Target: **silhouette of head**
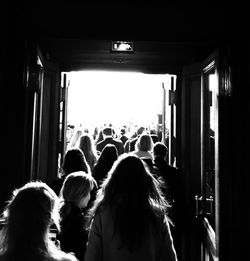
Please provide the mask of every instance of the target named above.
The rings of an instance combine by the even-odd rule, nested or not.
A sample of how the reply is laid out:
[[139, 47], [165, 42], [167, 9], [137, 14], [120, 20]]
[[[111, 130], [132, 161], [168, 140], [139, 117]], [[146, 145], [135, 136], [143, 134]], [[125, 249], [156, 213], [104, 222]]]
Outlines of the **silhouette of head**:
[[161, 142], [156, 142], [153, 147], [153, 153], [156, 158], [158, 156], [162, 157], [166, 157], [168, 153], [168, 149], [166, 145]]
[[[95, 180], [94, 179], [91, 175], [86, 173], [82, 171], [77, 171], [79, 172], [74, 172], [68, 175], [65, 179], [62, 187], [60, 192], [60, 196], [65, 200], [63, 201], [69, 202], [81, 208], [86, 206], [87, 204], [89, 199], [89, 194], [96, 184]], [[86, 204], [82, 204], [82, 202], [87, 196], [88, 198], [85, 203], [87, 203]]]
[[137, 131], [137, 135], [141, 135], [145, 130], [145, 127], [142, 127], [142, 126], [138, 128]]
[[65, 175], [67, 175], [73, 172], [79, 171], [83, 171], [88, 173], [90, 172], [90, 168], [83, 153], [81, 149], [77, 148], [74, 148], [67, 151], [64, 158], [63, 169]]
[[103, 132], [103, 135], [107, 137], [112, 136], [113, 136], [114, 132], [113, 128], [109, 127], [105, 127], [107, 128], [104, 128], [102, 132]]
[[6, 235], [8, 239], [8, 246], [16, 247], [25, 245], [31, 248], [35, 246], [43, 246], [45, 240], [48, 233], [49, 228], [52, 223], [56, 225], [59, 230], [58, 197], [50, 187], [44, 183], [39, 181], [34, 181], [26, 184], [21, 188], [14, 190], [13, 195], [3, 214], [7, 223]]
[[148, 134], [142, 134], [138, 139], [136, 142], [135, 146], [138, 150], [147, 151], [151, 151], [153, 147], [153, 142], [151, 136]]
[[106, 182], [109, 192], [114, 195], [119, 194], [130, 198], [133, 202], [137, 201], [141, 197], [148, 197], [148, 192], [149, 188], [148, 183], [148, 173], [145, 166], [146, 166], [141, 159], [134, 155], [128, 154], [122, 154], [114, 163], [108, 175], [108, 178], [104, 181], [104, 187]]

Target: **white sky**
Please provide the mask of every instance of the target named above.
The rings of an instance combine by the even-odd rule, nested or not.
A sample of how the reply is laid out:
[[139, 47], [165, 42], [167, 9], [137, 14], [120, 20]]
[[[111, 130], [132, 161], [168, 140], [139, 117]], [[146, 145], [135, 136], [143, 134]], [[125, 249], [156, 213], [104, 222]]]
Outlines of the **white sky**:
[[68, 123], [76, 125], [80, 124], [84, 127], [97, 126], [101, 126], [105, 123], [112, 123], [114, 126], [127, 124], [130, 121], [140, 124], [144, 124], [149, 125], [153, 122], [157, 123], [157, 114], [161, 113], [162, 107], [162, 82], [168, 83], [169, 75], [158, 74], [158, 75], [129, 72], [89, 71], [83, 71], [79, 72], [72, 72], [67, 75], [70, 81], [70, 85], [68, 91]]

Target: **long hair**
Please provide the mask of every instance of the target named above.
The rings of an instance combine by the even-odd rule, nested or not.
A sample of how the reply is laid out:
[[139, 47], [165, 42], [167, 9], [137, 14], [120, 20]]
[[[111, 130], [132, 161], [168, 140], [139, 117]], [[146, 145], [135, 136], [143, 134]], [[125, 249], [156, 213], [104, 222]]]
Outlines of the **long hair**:
[[64, 181], [60, 193], [61, 204], [60, 205], [60, 213], [62, 217], [66, 216], [69, 213], [72, 206], [73, 205], [77, 206], [80, 200], [88, 194], [96, 185], [96, 183], [94, 179], [91, 175], [81, 171], [77, 172], [75, 172], [68, 175]]
[[73, 172], [79, 171], [83, 171], [89, 173], [91, 172], [89, 164], [88, 164], [84, 155], [81, 149], [77, 148], [72, 148], [67, 151], [65, 155], [63, 164], [62, 168], [65, 175], [67, 175]]
[[87, 134], [85, 134], [81, 136], [79, 142], [79, 147], [82, 151], [83, 152], [87, 162], [88, 162], [89, 165], [92, 171], [93, 167], [97, 161], [98, 156], [97, 153], [96, 148], [94, 144], [94, 141], [91, 135]]
[[13, 191], [12, 197], [9, 201], [3, 213], [3, 217], [5, 221], [5, 224], [1, 235], [0, 252], [9, 258], [5, 260], [45, 260], [46, 258], [50, 258], [58, 256], [58, 259], [64, 252], [58, 250], [49, 237], [49, 231], [51, 224], [56, 225], [57, 229], [60, 230], [59, 223], [59, 216], [58, 207], [59, 199], [51, 188], [44, 183], [39, 181], [34, 181], [26, 184], [22, 187]]
[[94, 167], [93, 171], [93, 175], [99, 186], [106, 177], [109, 171], [113, 165], [113, 163], [117, 160], [118, 156], [118, 152], [116, 147], [112, 144], [107, 144], [102, 151], [96, 164]]
[[90, 221], [99, 210], [106, 206], [110, 206], [112, 210], [112, 214], [114, 222], [114, 234], [117, 233], [120, 235], [122, 245], [124, 245], [131, 251], [140, 246], [149, 230], [152, 229], [154, 233], [159, 234], [159, 218], [163, 218], [166, 213], [169, 206], [161, 191], [160, 184], [146, 168], [145, 163], [135, 155], [122, 154], [114, 164], [102, 186], [98, 192], [96, 200], [90, 212]]

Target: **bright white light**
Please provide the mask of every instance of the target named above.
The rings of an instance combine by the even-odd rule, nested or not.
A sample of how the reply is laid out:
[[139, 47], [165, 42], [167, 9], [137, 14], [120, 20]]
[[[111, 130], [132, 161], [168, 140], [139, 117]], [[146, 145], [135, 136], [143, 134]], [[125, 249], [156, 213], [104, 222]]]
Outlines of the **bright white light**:
[[76, 125], [80, 124], [84, 127], [89, 128], [89, 126], [100, 126], [111, 123], [115, 126], [121, 126], [130, 122], [138, 124], [150, 125], [157, 122], [157, 114], [160, 114], [162, 110], [162, 81], [166, 82], [167, 75], [153, 75], [138, 73], [113, 72], [95, 71], [82, 71], [80, 72], [72, 72], [68, 74], [70, 82], [68, 93], [68, 123]]

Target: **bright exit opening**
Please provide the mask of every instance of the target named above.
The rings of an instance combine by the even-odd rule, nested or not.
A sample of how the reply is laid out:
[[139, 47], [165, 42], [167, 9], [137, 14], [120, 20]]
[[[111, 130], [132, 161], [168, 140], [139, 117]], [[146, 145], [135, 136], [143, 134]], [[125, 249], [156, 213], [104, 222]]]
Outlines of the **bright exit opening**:
[[[67, 115], [67, 124], [74, 126], [75, 130], [79, 128], [93, 132], [95, 128], [99, 129], [106, 125], [111, 125], [116, 129], [126, 126], [132, 135], [136, 127], [143, 125], [150, 130], [154, 129], [159, 132], [162, 124], [163, 107], [165, 110], [165, 116], [166, 128], [168, 128], [170, 121], [170, 106], [163, 106], [164, 101], [168, 101], [168, 97], [164, 100], [164, 96], [163, 85], [166, 90], [170, 89], [171, 79], [171, 75], [167, 74], [148, 74], [133, 72], [90, 71], [69, 72], [66, 77], [69, 81]], [[168, 96], [168, 90], [164, 93]]]

